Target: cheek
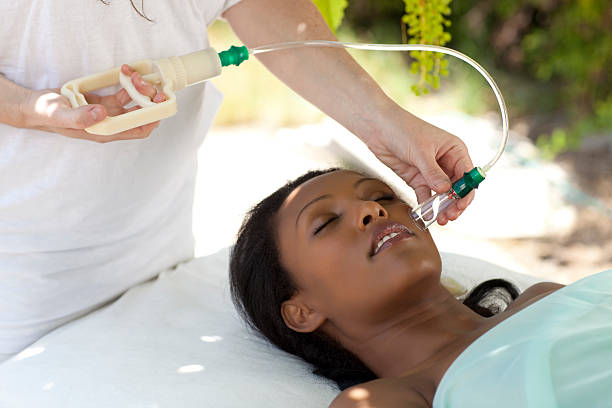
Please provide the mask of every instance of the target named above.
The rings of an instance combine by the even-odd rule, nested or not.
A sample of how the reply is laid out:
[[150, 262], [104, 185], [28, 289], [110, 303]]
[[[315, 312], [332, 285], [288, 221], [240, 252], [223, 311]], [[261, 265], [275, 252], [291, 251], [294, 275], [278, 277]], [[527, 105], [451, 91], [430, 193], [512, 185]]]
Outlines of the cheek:
[[342, 283], [350, 279], [355, 274], [358, 264], [355, 254], [351, 253], [351, 249], [345, 245], [342, 245], [342, 240], [322, 240], [299, 253], [299, 264], [303, 266], [303, 274], [307, 276], [310, 284], [318, 286], [322, 290], [322, 284], [324, 284], [332, 289], [342, 285]]
[[318, 245], [314, 245], [300, 254], [298, 262], [300, 266], [299, 278], [305, 289], [309, 291], [319, 304], [324, 304], [328, 310], [336, 310], [342, 308], [351, 307], [355, 303], [359, 303], [364, 287], [371, 285], [372, 272], [368, 268], [368, 264], [365, 255], [352, 252], [350, 247], [343, 245], [341, 240], [331, 238], [328, 243], [323, 240]]

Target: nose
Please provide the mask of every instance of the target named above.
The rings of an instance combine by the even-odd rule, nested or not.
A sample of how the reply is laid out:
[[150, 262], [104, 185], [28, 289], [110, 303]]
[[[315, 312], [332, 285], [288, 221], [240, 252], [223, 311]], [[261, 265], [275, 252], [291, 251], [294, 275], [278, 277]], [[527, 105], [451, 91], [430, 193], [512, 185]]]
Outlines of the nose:
[[377, 219], [382, 218], [388, 218], [388, 214], [386, 210], [378, 203], [374, 201], [365, 201], [360, 207], [358, 212], [357, 225], [361, 231], [365, 231], [367, 225]]

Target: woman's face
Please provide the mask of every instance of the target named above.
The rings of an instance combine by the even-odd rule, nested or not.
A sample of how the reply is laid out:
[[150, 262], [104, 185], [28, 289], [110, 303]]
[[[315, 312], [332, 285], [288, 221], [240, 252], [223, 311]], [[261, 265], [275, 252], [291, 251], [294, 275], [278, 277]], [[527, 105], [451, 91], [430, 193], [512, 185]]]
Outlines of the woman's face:
[[406, 303], [417, 302], [425, 296], [423, 288], [439, 283], [441, 263], [438, 251], [429, 233], [419, 229], [411, 219], [411, 207], [399, 199], [385, 183], [350, 171], [341, 170], [315, 177], [294, 190], [281, 207], [277, 215], [279, 251], [282, 265], [287, 269], [297, 285], [299, 294], [309, 305], [330, 320], [363, 319], [375, 323]]

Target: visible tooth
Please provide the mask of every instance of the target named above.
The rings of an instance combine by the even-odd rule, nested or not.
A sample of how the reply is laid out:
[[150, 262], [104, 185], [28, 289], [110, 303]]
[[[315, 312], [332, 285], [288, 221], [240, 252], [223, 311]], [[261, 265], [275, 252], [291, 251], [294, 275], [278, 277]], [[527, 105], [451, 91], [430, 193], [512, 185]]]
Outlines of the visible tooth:
[[395, 237], [395, 236], [399, 235], [399, 233], [393, 232], [381, 238], [377, 244], [377, 246], [375, 252], [377, 252], [384, 243], [390, 239]]

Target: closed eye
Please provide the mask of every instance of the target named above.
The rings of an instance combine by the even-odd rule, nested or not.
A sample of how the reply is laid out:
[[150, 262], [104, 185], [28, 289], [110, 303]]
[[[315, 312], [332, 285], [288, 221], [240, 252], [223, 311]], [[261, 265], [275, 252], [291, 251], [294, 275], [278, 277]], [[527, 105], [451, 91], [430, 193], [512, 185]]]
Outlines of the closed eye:
[[379, 201], [383, 201], [388, 200], [386, 201], [391, 201], [395, 199], [395, 196], [391, 195], [386, 195], [384, 196], [383, 196], [374, 200], [374, 201], [379, 202]]
[[327, 225], [336, 220], [340, 217], [338, 216], [334, 216], [323, 223], [321, 226], [317, 227], [313, 234], [314, 235], [318, 234], [321, 230], [323, 230]]

